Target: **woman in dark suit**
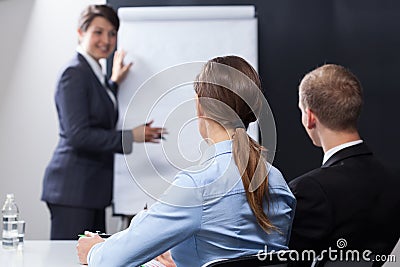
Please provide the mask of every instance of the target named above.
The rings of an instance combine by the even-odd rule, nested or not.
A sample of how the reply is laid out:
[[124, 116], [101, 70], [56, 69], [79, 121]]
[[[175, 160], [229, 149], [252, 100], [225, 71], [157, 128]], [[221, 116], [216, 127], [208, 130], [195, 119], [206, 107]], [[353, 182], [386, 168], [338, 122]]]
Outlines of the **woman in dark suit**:
[[110, 56], [114, 52], [119, 26], [119, 19], [115, 11], [107, 5], [90, 5], [83, 11], [79, 20], [78, 36], [79, 42], [77, 53], [62, 71], [58, 80], [55, 98], [59, 121], [59, 141], [52, 158], [45, 172], [43, 184], [42, 200], [46, 202], [51, 214], [51, 239], [76, 239], [78, 234], [86, 230], [105, 231], [105, 208], [111, 204], [112, 196], [114, 153], [130, 153], [132, 149], [132, 142], [158, 142], [160, 136], [163, 129], [150, 127], [152, 122], [142, 125], [131, 130], [118, 131], [114, 129], [118, 118], [117, 95], [118, 84], [123, 80], [132, 64], [123, 64], [125, 53], [117, 50], [114, 55], [112, 74], [108, 81], [103, 74], [99, 60]]

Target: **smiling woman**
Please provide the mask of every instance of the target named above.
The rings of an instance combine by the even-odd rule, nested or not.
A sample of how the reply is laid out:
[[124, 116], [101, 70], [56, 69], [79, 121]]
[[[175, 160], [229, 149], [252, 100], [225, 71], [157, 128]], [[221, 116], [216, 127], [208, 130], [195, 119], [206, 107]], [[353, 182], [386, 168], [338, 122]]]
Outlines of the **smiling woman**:
[[59, 141], [52, 158], [46, 169], [43, 184], [42, 200], [46, 202], [51, 214], [51, 239], [76, 239], [78, 234], [86, 230], [99, 231], [105, 232], [105, 208], [111, 204], [113, 183], [114, 153], [130, 153], [132, 149], [132, 142], [158, 142], [163, 129], [151, 127], [151, 123], [141, 125], [131, 130], [117, 131], [115, 127], [118, 116], [118, 105], [116, 97], [118, 86], [126, 76], [132, 64], [124, 64], [125, 51], [115, 51], [111, 79], [107, 80], [104, 76], [99, 60], [110, 56], [115, 49], [119, 24], [119, 19], [115, 11], [107, 5], [90, 5], [81, 14], [77, 30], [79, 43], [75, 57], [64, 67], [58, 80], [55, 96], [59, 122]]
[[[95, 6], [90, 6], [82, 15], [79, 28], [78, 30], [80, 46], [92, 56], [97, 61], [103, 58], [107, 58], [111, 53], [115, 47], [117, 36], [117, 32], [119, 28], [119, 22], [118, 17], [115, 16], [115, 12], [110, 8], [105, 8], [101, 9]], [[104, 15], [100, 15], [100, 9]], [[96, 10], [99, 10], [97, 13]]]

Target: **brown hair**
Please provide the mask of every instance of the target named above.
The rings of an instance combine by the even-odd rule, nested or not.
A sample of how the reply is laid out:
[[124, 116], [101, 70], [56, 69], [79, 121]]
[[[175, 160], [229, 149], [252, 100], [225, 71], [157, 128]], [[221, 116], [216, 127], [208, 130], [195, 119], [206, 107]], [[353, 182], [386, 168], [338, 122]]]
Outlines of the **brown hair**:
[[306, 75], [301, 82], [299, 88], [301, 104], [304, 108], [308, 108], [314, 112], [322, 124], [333, 130], [356, 130], [358, 118], [361, 112], [363, 102], [362, 97], [362, 88], [361, 84], [355, 75], [345, 68], [341, 66], [333, 64], [326, 64], [312, 71]]
[[235, 56], [226, 56], [212, 59], [205, 64], [194, 85], [200, 104], [205, 116], [217, 122], [224, 127], [228, 129], [234, 129], [233, 140], [233, 156], [240, 173], [246, 194], [247, 200], [256, 218], [259, 225], [268, 233], [272, 230], [276, 229], [264, 212], [263, 205], [263, 201], [268, 199], [268, 175], [265, 157], [261, 154], [266, 150], [263, 147], [247, 135], [246, 129], [251, 122], [256, 121], [262, 107], [262, 100], [261, 83], [258, 75], [254, 68], [242, 58]]
[[112, 7], [111, 7], [107, 5], [88, 5], [82, 12], [79, 19], [78, 26], [79, 28], [85, 32], [88, 28], [95, 17], [102, 17], [108, 20], [114, 27], [117, 32], [119, 30], [120, 22], [117, 14]]

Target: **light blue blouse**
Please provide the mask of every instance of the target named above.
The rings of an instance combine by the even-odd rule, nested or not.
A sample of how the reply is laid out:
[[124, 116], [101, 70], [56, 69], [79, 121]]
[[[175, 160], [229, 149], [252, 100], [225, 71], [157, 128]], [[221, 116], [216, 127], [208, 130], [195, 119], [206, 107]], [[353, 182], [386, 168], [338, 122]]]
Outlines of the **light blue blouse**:
[[147, 211], [143, 211], [133, 218], [128, 229], [113, 235], [104, 242], [97, 244], [89, 251], [88, 258], [89, 266], [137, 266], [149, 261], [157, 256], [170, 249], [174, 260], [177, 266], [200, 266], [209, 261], [220, 258], [232, 258], [252, 254], [256, 254], [261, 250], [282, 250], [287, 249], [296, 202], [281, 173], [269, 164], [269, 206], [265, 203], [265, 211], [269, 219], [280, 230], [267, 234], [258, 224], [248, 204], [239, 172], [234, 162], [232, 151], [232, 141], [224, 141], [211, 146], [207, 150], [200, 165], [189, 170], [180, 172], [158, 202], [152, 205]]

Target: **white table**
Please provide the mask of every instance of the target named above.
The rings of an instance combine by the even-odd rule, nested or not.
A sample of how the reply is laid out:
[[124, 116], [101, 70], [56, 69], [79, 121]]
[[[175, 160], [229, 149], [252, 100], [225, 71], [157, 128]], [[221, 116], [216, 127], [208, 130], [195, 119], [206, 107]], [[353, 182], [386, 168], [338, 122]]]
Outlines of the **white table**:
[[0, 244], [0, 266], [15, 267], [74, 267], [85, 266], [79, 264], [76, 249], [77, 241], [61, 241], [39, 240], [26, 240], [22, 250], [9, 250], [3, 249]]
[[[34, 241], [32, 240], [25, 241], [23, 250], [6, 250], [0, 247], [0, 266], [11, 267], [80, 267], [86, 265], [80, 265], [77, 256], [76, 247], [77, 241], [61, 241], [39, 240]], [[395, 248], [391, 254], [396, 256], [396, 262], [388, 262], [384, 264], [384, 267], [397, 267], [400, 260], [400, 239]]]

